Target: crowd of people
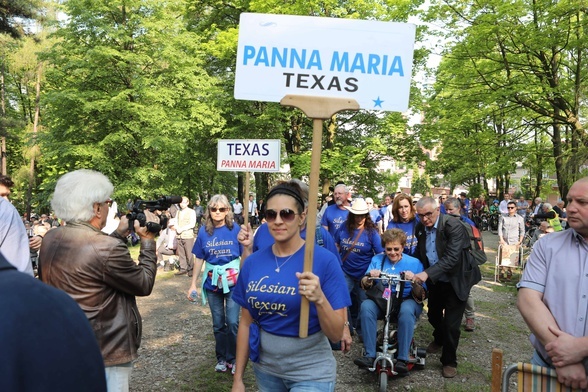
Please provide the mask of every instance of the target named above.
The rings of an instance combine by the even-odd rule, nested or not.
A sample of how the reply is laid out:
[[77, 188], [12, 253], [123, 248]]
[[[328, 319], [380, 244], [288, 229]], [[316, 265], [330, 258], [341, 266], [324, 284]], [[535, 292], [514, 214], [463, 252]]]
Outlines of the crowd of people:
[[[399, 376], [408, 375], [408, 348], [427, 297], [427, 318], [434, 331], [426, 352], [439, 355], [442, 377], [453, 378], [458, 374], [458, 346], [462, 328], [473, 332], [475, 311], [470, 289], [481, 280], [480, 267], [471, 255], [471, 226], [475, 227], [474, 216], [491, 210], [483, 197], [468, 199], [467, 194], [413, 195], [398, 193], [387, 195], [379, 206], [370, 198], [352, 197], [351, 188], [341, 182], [334, 187], [331, 202], [324, 203], [315, 220], [308, 221], [309, 187], [298, 179], [278, 183], [258, 202], [250, 195], [247, 207], [220, 194], [211, 196], [205, 207], [184, 197], [166, 211], [144, 211], [148, 221], [168, 223], [154, 229], [135, 220], [132, 230], [140, 246], [138, 262], [131, 257], [128, 245], [129, 220], [113, 208], [114, 185], [102, 173], [81, 169], [63, 175], [57, 182], [51, 204], [54, 215], [25, 218], [7, 201], [12, 184], [0, 178], [1, 251], [0, 271], [15, 269], [33, 276], [32, 252], [38, 252], [38, 281], [29, 276], [38, 286], [44, 283], [67, 293], [84, 313], [88, 321], [69, 325], [80, 333], [80, 345], [66, 349], [74, 356], [81, 347], [87, 348], [88, 362], [67, 364], [69, 371], [84, 364], [88, 379], [98, 379], [93, 390], [126, 391], [141, 337], [141, 317], [134, 298], [151, 294], [158, 269], [166, 271], [170, 258], [177, 267], [176, 275], [191, 277], [186, 286], [186, 298], [210, 307], [215, 345], [214, 371], [233, 373], [233, 391], [244, 391], [243, 374], [250, 362], [260, 391], [285, 391], [303, 388], [319, 391], [334, 391], [336, 380], [336, 363], [332, 350], [350, 351], [354, 334], [362, 339], [365, 355], [353, 360], [361, 368], [371, 368], [377, 353], [377, 321], [386, 314], [377, 301], [365, 295], [381, 272], [399, 271], [407, 280], [397, 311], [398, 347], [394, 366]], [[523, 199], [515, 201], [507, 194], [502, 202], [494, 201], [500, 217], [498, 233], [500, 246], [521, 246], [527, 228], [525, 218], [540, 220], [531, 256], [519, 285], [518, 306], [532, 333], [533, 363], [554, 368], [563, 384], [584, 389], [588, 384], [585, 368], [588, 348], [585, 323], [577, 323], [586, 311], [583, 291], [583, 265], [588, 247], [588, 177], [575, 182], [567, 196], [567, 209], [536, 199], [530, 204]], [[314, 233], [314, 249], [310, 270], [305, 255], [308, 223]], [[308, 323], [307, 337], [299, 337], [301, 319]], [[558, 274], [564, 261], [573, 274]], [[10, 382], [17, 383], [20, 375], [5, 373]], [[95, 340], [90, 343], [84, 330], [93, 330]], [[100, 352], [103, 362], [88, 359]], [[248, 210], [248, 225], [242, 216]]]

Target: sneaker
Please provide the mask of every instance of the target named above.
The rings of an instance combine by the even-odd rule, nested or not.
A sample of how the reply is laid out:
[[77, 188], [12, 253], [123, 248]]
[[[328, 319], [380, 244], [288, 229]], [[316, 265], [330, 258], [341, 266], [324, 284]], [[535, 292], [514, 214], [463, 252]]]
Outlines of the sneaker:
[[394, 371], [398, 373], [398, 376], [404, 376], [408, 374], [408, 368], [406, 362], [402, 360], [397, 360], [397, 361], [394, 367]]
[[227, 370], [227, 365], [224, 361], [220, 361], [216, 364], [215, 369], [215, 371], [218, 372], [226, 372]]
[[233, 364], [230, 364], [229, 366], [231, 369], [231, 373], [234, 377], [236, 370], [236, 366], [233, 362]]
[[475, 330], [475, 322], [473, 318], [466, 318], [465, 328], [464, 326], [465, 331], [471, 332]]
[[375, 358], [369, 357], [359, 357], [361, 358], [357, 358], [354, 360], [354, 364], [355, 364], [361, 368], [371, 368], [373, 365]]

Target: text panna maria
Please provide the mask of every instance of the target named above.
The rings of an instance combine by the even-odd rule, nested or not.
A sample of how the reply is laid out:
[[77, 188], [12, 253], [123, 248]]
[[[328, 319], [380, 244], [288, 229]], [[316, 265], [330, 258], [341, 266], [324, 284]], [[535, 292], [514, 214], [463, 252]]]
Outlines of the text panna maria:
[[[320, 51], [303, 49], [269, 47], [263, 46], [258, 47], [247, 45], [244, 48], [243, 65], [248, 66], [293, 69], [299, 69], [311, 71], [323, 71], [369, 75], [395, 76], [404, 77], [403, 65], [401, 56], [384, 55], [369, 53], [359, 53], [351, 54], [347, 52], [334, 51], [326, 67], [324, 66]], [[337, 76], [328, 77], [323, 75], [288, 72], [284, 72], [286, 87], [335, 90], [344, 90], [352, 93], [359, 89], [357, 77], [350, 77], [342, 81]]]

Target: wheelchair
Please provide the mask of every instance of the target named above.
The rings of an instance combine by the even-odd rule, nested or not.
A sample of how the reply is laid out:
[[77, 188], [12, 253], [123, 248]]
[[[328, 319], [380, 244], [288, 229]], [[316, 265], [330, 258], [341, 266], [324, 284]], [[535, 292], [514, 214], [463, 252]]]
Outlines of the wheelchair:
[[[395, 370], [395, 366], [398, 348], [397, 336], [397, 319], [402, 301], [401, 295], [404, 290], [405, 283], [411, 281], [404, 279], [403, 274], [390, 274], [382, 272], [379, 278], [368, 278], [371, 280], [381, 280], [384, 286], [396, 286], [396, 294], [387, 296], [387, 309], [384, 319], [383, 329], [378, 334], [377, 352], [376, 357], [371, 367], [365, 368], [369, 371], [376, 374], [378, 379], [378, 391], [382, 392], [387, 391], [388, 379], [399, 374]], [[410, 345], [409, 352], [409, 359], [407, 362], [407, 367], [410, 372], [413, 369], [423, 369], [425, 365], [426, 352], [426, 348], [418, 348], [413, 338]]]

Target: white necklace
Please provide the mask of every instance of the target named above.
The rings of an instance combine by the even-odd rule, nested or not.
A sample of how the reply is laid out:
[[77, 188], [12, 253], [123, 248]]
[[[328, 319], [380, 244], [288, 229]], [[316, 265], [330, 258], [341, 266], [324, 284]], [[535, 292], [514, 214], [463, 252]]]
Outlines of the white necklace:
[[287, 258], [281, 265], [279, 265], [277, 260], [277, 256], [274, 254], [275, 261], [276, 263], [276, 267], [275, 271], [278, 273], [280, 272], [281, 268], [282, 267], [293, 257], [296, 252], [295, 252]]

